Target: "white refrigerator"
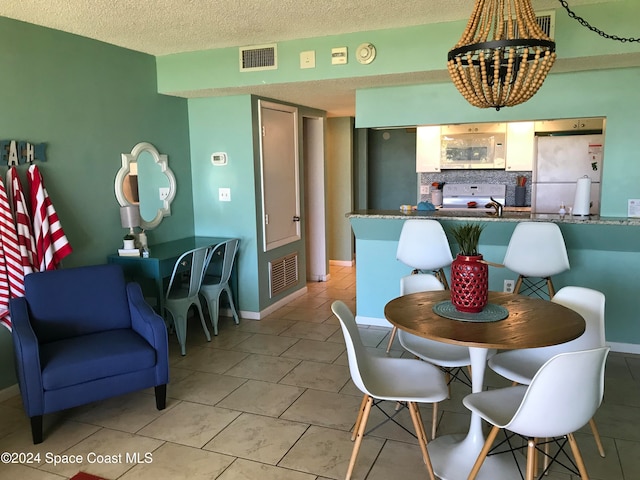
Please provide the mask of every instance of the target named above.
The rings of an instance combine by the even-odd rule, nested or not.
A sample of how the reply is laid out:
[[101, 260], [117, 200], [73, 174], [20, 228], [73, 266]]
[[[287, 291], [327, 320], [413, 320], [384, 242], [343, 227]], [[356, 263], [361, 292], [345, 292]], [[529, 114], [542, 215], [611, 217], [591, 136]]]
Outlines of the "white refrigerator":
[[536, 136], [536, 162], [532, 177], [532, 213], [558, 213], [560, 208], [563, 203], [568, 213], [574, 202], [577, 180], [586, 175], [591, 179], [591, 206], [589, 211], [590, 215], [598, 215], [600, 211], [600, 187], [603, 158], [604, 136], [600, 134], [585, 135]]

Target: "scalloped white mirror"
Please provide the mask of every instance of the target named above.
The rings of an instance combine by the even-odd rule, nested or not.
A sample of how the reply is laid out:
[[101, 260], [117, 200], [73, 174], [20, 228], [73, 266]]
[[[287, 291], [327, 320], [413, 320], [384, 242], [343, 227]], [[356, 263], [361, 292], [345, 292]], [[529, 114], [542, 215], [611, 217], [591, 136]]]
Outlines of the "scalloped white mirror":
[[115, 193], [120, 206], [139, 205], [141, 221], [140, 227], [147, 231], [158, 226], [163, 218], [171, 214], [170, 206], [175, 196], [176, 190], [176, 183], [174, 174], [168, 166], [167, 156], [159, 153], [153, 145], [147, 142], [141, 142], [134, 146], [131, 152], [121, 154], [122, 165], [115, 178]]

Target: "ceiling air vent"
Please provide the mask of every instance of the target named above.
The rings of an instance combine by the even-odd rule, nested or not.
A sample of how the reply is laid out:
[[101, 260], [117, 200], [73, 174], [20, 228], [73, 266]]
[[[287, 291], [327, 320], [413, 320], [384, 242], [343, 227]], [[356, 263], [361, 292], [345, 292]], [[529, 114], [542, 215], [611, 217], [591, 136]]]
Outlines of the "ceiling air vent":
[[[555, 31], [555, 10], [550, 11], [540, 12], [536, 15], [536, 20], [538, 24], [541, 28], [544, 33], [552, 39], [554, 39]], [[518, 38], [518, 29], [516, 24], [515, 26], [515, 33], [514, 38]]]
[[246, 47], [241, 47], [239, 51], [240, 71], [253, 71], [277, 69], [277, 47], [275, 43], [270, 45], [265, 45]]

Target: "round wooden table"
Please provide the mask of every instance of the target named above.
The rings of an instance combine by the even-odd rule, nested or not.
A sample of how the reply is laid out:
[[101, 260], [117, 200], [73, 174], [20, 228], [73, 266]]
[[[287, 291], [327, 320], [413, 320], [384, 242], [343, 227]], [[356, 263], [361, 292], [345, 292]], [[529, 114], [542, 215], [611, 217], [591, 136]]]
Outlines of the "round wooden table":
[[[577, 312], [553, 302], [521, 295], [489, 291], [489, 303], [505, 307], [509, 313], [508, 317], [502, 320], [487, 322], [473, 322], [448, 319], [435, 313], [432, 308], [436, 303], [450, 299], [450, 290], [418, 293], [402, 296], [392, 300], [385, 306], [384, 313], [387, 320], [400, 329], [425, 338], [469, 347], [472, 371], [472, 392], [483, 391], [484, 375], [489, 349], [513, 349], [543, 347], [563, 343], [579, 337], [585, 331], [585, 321]], [[443, 480], [466, 480], [471, 469], [484, 443], [481, 418], [472, 412], [468, 434], [441, 436], [430, 442], [428, 446], [435, 474]], [[495, 455], [486, 458], [477, 478], [491, 480], [510, 480], [520, 477], [517, 466], [511, 456]]]

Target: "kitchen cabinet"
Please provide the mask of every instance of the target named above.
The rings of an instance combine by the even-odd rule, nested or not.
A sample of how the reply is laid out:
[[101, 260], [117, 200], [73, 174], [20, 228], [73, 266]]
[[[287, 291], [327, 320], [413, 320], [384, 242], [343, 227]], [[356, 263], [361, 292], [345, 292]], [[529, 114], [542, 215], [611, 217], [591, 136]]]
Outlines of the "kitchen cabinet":
[[418, 126], [416, 133], [416, 172], [440, 172], [440, 144], [441, 126]]
[[506, 158], [505, 169], [508, 171], [533, 171], [535, 143], [534, 122], [509, 122], [507, 125]]
[[476, 133], [504, 133], [506, 130], [506, 123], [476, 123], [474, 124], [463, 124], [443, 125], [441, 128], [442, 135], [453, 134], [451, 135], [469, 133], [471, 134]]
[[582, 118], [560, 119], [539, 121], [535, 122], [535, 133], [541, 133], [568, 132], [582, 132], [580, 131], [602, 132], [604, 125], [604, 117], [594, 117], [592, 118]]

